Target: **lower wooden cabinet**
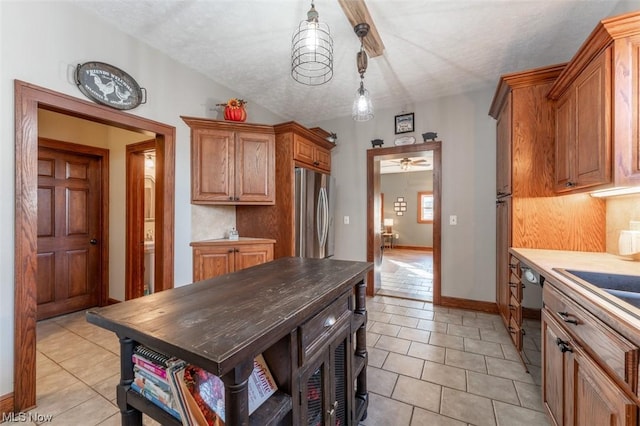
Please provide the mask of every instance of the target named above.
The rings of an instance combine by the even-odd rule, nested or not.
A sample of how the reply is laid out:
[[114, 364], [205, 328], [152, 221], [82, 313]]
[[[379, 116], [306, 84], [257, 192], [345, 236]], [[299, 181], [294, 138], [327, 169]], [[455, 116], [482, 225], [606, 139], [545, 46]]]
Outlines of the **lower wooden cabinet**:
[[[611, 376], [611, 372], [606, 370], [579, 344], [565, 325], [561, 325], [556, 317], [564, 318], [568, 312], [551, 310], [559, 303], [548, 298], [555, 298], [557, 293], [545, 292], [545, 307], [542, 312], [542, 360], [543, 402], [555, 425], [637, 425], [638, 417], [638, 407], [625, 391]], [[577, 327], [589, 325], [569, 314], [567, 323]]]
[[353, 392], [348, 389], [350, 373], [349, 352], [350, 345], [349, 338], [349, 323], [347, 322], [343, 328], [329, 344], [325, 346], [316, 359], [308, 366], [300, 377], [301, 401], [301, 418], [304, 425], [342, 425], [351, 424], [350, 414], [352, 410], [351, 402], [352, 398], [348, 397]]
[[198, 281], [229, 273], [267, 262], [272, 261], [274, 257], [273, 252], [275, 240], [255, 238], [241, 238], [236, 241], [232, 241], [225, 239], [198, 241], [190, 243], [193, 248], [193, 281]]

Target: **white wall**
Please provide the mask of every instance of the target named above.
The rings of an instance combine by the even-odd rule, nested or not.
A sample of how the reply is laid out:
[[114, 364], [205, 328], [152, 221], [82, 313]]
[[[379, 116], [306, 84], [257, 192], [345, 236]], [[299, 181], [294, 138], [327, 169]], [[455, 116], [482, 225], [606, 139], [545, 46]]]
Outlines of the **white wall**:
[[[389, 173], [380, 175], [380, 192], [384, 194], [384, 219], [394, 219], [393, 231], [394, 245], [417, 247], [433, 247], [433, 223], [418, 223], [418, 192], [433, 191], [433, 171], [421, 171], [419, 172]], [[407, 204], [407, 209], [402, 216], [398, 216], [394, 210], [394, 203], [398, 197], [404, 197]]]
[[[492, 85], [484, 90], [440, 99], [410, 107], [407, 112], [415, 112], [415, 139], [421, 139], [421, 132], [435, 131], [442, 142], [442, 295], [481, 301], [495, 302], [495, 121], [488, 116], [488, 110], [496, 87]], [[336, 177], [337, 185], [336, 217], [350, 216], [350, 225], [344, 225], [342, 220], [336, 220], [336, 244], [335, 257], [341, 259], [366, 260], [366, 150], [371, 148], [370, 140], [378, 138], [384, 140], [384, 146], [393, 146], [394, 136], [393, 127], [394, 117], [403, 111], [378, 109], [375, 118], [368, 122], [358, 123], [346, 118], [318, 123], [321, 128], [338, 133], [337, 145], [332, 154], [332, 174]], [[449, 215], [457, 215], [458, 226], [449, 226]]]
[[[179, 116], [216, 117], [213, 106], [237, 95], [252, 101], [247, 94], [238, 94], [177, 63], [149, 47], [107, 25], [68, 2], [27, 2], [2, 0], [0, 6], [0, 141], [0, 190], [4, 197], [0, 207], [0, 278], [0, 366], [0, 397], [13, 391], [14, 265], [14, 103], [13, 90], [14, 78], [80, 98], [85, 99], [72, 81], [72, 72], [77, 64], [95, 60], [105, 62], [121, 68], [134, 77], [148, 91], [148, 102], [129, 112], [133, 114], [176, 127], [175, 256], [175, 281], [176, 287], [191, 282], [191, 230], [189, 129]], [[273, 124], [286, 121], [251, 101], [248, 106], [249, 121]], [[209, 216], [223, 217], [228, 222], [234, 220], [234, 210], [211, 207]], [[226, 231], [214, 223], [208, 222], [208, 230], [212, 235]]]

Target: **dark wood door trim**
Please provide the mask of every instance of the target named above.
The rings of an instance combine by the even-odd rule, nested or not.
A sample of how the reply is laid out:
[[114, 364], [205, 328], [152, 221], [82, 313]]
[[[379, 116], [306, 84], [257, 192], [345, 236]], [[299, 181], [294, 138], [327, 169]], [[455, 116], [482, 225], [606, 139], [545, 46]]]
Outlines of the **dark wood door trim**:
[[[373, 262], [380, 257], [380, 235], [379, 224], [375, 224], [375, 215], [376, 199], [380, 192], [379, 175], [379, 160], [385, 156], [393, 158], [399, 154], [406, 154], [427, 151], [433, 151], [433, 187], [434, 205], [433, 238], [433, 305], [441, 304], [441, 141], [385, 148], [367, 149], [367, 261]], [[367, 279], [367, 295], [374, 296], [374, 288], [379, 288], [379, 275], [370, 270]]]
[[109, 190], [109, 150], [101, 148], [73, 143], [53, 140], [44, 138], [39, 138], [39, 145], [45, 147], [62, 151], [85, 154], [98, 157], [100, 162], [101, 186], [100, 214], [99, 223], [101, 238], [100, 247], [101, 283], [99, 291], [98, 302], [101, 307], [108, 303], [109, 263]]
[[160, 196], [157, 201], [162, 207], [156, 225], [162, 232], [156, 242], [156, 255], [162, 265], [157, 271], [158, 290], [173, 288], [174, 262], [174, 204], [175, 172], [175, 128], [167, 125], [59, 93], [15, 79], [14, 85], [15, 123], [15, 249], [14, 267], [15, 281], [14, 306], [14, 411], [24, 411], [36, 405], [36, 373], [35, 369], [36, 349], [36, 326], [37, 230], [37, 155], [38, 133], [38, 107], [104, 124], [134, 131], [147, 131], [156, 135], [157, 147], [157, 190]]

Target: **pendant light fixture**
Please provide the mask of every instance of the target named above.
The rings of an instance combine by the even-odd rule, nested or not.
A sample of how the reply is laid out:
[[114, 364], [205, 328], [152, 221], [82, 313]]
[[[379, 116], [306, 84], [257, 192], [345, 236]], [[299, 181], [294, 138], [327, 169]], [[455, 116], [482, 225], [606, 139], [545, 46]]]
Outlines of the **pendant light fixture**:
[[363, 82], [368, 63], [367, 55], [364, 49], [363, 38], [369, 33], [369, 25], [366, 23], [360, 23], [353, 28], [356, 34], [360, 39], [361, 43], [360, 50], [357, 54], [356, 60], [358, 71], [361, 80], [360, 85], [356, 92], [355, 99], [352, 108], [352, 118], [356, 121], [367, 121], [374, 117], [373, 107], [369, 93], [369, 91], [364, 88]]
[[291, 70], [291, 74], [294, 80], [306, 85], [314, 86], [323, 84], [331, 80], [333, 73], [333, 42], [328, 25], [318, 21], [319, 15], [312, 0], [310, 10], [308, 11], [306, 20], [301, 21], [299, 26], [292, 39]]

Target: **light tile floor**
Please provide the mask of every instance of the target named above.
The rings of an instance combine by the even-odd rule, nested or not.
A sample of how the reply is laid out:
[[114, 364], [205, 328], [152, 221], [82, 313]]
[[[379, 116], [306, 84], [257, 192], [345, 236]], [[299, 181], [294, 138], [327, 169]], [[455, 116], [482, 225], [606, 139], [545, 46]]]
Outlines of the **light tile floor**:
[[[542, 408], [540, 384], [540, 324], [536, 321], [526, 321], [525, 354], [531, 374], [527, 374], [498, 315], [436, 307], [429, 303], [379, 296], [368, 299], [369, 320], [367, 341], [369, 348], [368, 384], [370, 399], [368, 416], [361, 426], [486, 425], [549, 425]], [[83, 311], [37, 323], [37, 405], [32, 414], [54, 417], [46, 425], [120, 425], [120, 416], [115, 401], [115, 388], [119, 376], [118, 341], [114, 334], [85, 322]], [[145, 415], [144, 425], [158, 424]]]
[[383, 251], [382, 262], [380, 271], [381, 279], [381, 287], [378, 294], [405, 298], [429, 302], [433, 301], [433, 253], [422, 251], [402, 249], [387, 249]]

